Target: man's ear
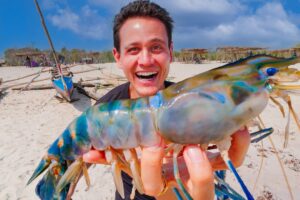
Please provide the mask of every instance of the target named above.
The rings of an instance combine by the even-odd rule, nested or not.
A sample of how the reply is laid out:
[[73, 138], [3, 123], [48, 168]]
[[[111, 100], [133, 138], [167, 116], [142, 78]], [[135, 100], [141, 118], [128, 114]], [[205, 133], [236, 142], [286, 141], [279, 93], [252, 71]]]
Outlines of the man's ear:
[[173, 43], [172, 41], [169, 48], [170, 52], [170, 62], [174, 61], [173, 60]]
[[113, 48], [112, 52], [115, 60], [117, 64], [118, 67], [121, 68], [120, 61], [120, 54], [116, 48]]

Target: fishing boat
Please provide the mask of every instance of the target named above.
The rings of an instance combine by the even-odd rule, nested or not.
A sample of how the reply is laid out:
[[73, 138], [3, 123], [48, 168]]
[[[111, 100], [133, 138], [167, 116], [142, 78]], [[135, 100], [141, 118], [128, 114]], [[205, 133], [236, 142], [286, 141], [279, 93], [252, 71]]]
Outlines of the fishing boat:
[[[73, 101], [72, 100], [72, 94], [74, 89], [74, 85], [72, 80], [73, 74], [67, 70], [64, 70], [68, 68], [63, 68], [63, 70], [60, 66], [58, 67], [53, 67], [52, 74], [52, 79], [51, 77], [53, 87], [55, 88], [57, 92], [61, 97], [69, 102]], [[58, 71], [61, 70], [61, 72], [60, 73], [56, 72]], [[64, 72], [66, 73], [63, 73]]]
[[52, 76], [51, 78], [53, 86], [61, 97], [61, 98], [67, 100], [65, 101], [71, 102], [72, 100], [71, 96], [72, 96], [73, 91], [74, 87], [72, 79], [72, 74], [68, 69], [67, 67], [63, 68], [61, 66], [59, 61], [51, 39], [47, 28], [45, 23], [44, 18], [38, 3], [37, 0], [34, 0], [35, 2], [36, 7], [40, 16], [42, 24], [52, 51], [53, 57], [54, 55], [55, 65], [50, 72], [52, 72]]

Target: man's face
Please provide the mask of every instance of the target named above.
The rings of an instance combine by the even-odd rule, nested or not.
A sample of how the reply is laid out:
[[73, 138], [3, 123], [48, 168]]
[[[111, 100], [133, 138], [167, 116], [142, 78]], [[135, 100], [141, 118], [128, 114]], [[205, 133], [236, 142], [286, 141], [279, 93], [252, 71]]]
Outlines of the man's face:
[[123, 71], [130, 83], [130, 97], [135, 98], [153, 95], [159, 91], [159, 90], [164, 88], [164, 81], [168, 75], [170, 63], [172, 59], [172, 47], [169, 49], [167, 33], [164, 24], [157, 19], [144, 17], [138, 17], [134, 18], [128, 18], [122, 26], [119, 32], [120, 42], [120, 53], [115, 48], [113, 51], [114, 56], [118, 65]]

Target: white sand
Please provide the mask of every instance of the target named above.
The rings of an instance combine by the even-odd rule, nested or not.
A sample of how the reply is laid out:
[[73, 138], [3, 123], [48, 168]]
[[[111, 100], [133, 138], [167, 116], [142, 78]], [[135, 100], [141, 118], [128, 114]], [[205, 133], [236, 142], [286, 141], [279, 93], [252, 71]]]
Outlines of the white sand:
[[[38, 199], [35, 195], [34, 190], [37, 180], [27, 187], [26, 184], [37, 164], [55, 138], [60, 134], [69, 123], [73, 119], [95, 102], [75, 92], [74, 96], [81, 99], [71, 104], [67, 103], [60, 103], [54, 98], [55, 90], [45, 90], [25, 91], [20, 93], [17, 91], [8, 90], [4, 96], [0, 98], [0, 199], [20, 199]], [[253, 185], [258, 172], [261, 157], [258, 151], [261, 148], [259, 144], [252, 144], [243, 165], [238, 170], [244, 181], [256, 198], [265, 196], [260, 199], [290, 199], [289, 194], [278, 163], [275, 157], [274, 151], [270, 146], [268, 139], [264, 139], [264, 150], [266, 157], [264, 161], [262, 172], [255, 191], [253, 191]], [[288, 148], [283, 149], [284, 129], [286, 122], [275, 105], [271, 101], [263, 113], [262, 117], [265, 122], [267, 127], [273, 126], [275, 131], [272, 137], [279, 151], [279, 156], [283, 159], [285, 168], [295, 199], [300, 199], [300, 153], [299, 149], [300, 143], [300, 135], [294, 123], [292, 123]], [[83, 178], [80, 182], [72, 199], [113, 199], [115, 190], [109, 167], [100, 165], [90, 168], [90, 173], [92, 185], [89, 191], [85, 191], [86, 187]], [[170, 74], [170, 80], [177, 81], [220, 65], [220, 63], [195, 65], [197, 64], [183, 64], [175, 63], [171, 65]], [[94, 68], [99, 66], [104, 67], [103, 73], [99, 71], [95, 71], [82, 74], [74, 75], [74, 82], [78, 81], [80, 77], [86, 79], [98, 76], [109, 78], [112, 74], [122, 75], [122, 72], [113, 64], [105, 64], [101, 65], [91, 65], [79, 66], [72, 68], [73, 72], [84, 69]], [[40, 68], [33, 69], [22, 67], [0, 67], [0, 77], [5, 81], [10, 79], [19, 77], [39, 71]], [[300, 97], [295, 95], [292, 98], [296, 113], [300, 116]], [[237, 185], [231, 173], [228, 173], [227, 182], [231, 184], [236, 190], [241, 191]], [[98, 91], [100, 96], [106, 92], [109, 88]], [[49, 77], [50, 73], [43, 73], [41, 77]], [[33, 77], [18, 81], [19, 82], [28, 81]], [[42, 83], [50, 83], [49, 80]], [[1, 86], [9, 85], [8, 83]], [[17, 81], [9, 83], [17, 83]]]

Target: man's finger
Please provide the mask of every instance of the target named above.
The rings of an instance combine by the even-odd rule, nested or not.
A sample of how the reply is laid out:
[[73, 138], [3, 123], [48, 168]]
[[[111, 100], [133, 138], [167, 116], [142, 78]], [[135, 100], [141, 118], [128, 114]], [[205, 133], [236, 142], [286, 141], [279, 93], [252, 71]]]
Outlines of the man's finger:
[[89, 152], [83, 155], [83, 161], [87, 163], [98, 164], [107, 164], [107, 163], [104, 152], [103, 151], [95, 150], [90, 150]]
[[160, 145], [149, 147], [147, 147], [142, 149], [141, 162], [141, 176], [145, 192], [148, 195], [155, 196], [159, 194], [164, 188], [164, 183], [162, 179], [162, 161], [164, 153], [164, 147], [162, 144], [158, 144]]
[[184, 153], [184, 158], [190, 175], [190, 179], [187, 184], [191, 194], [192, 195], [194, 199], [213, 199], [214, 197], [214, 191], [213, 172], [212, 168], [207, 157], [206, 152], [201, 150], [198, 146], [189, 146], [185, 148]]

